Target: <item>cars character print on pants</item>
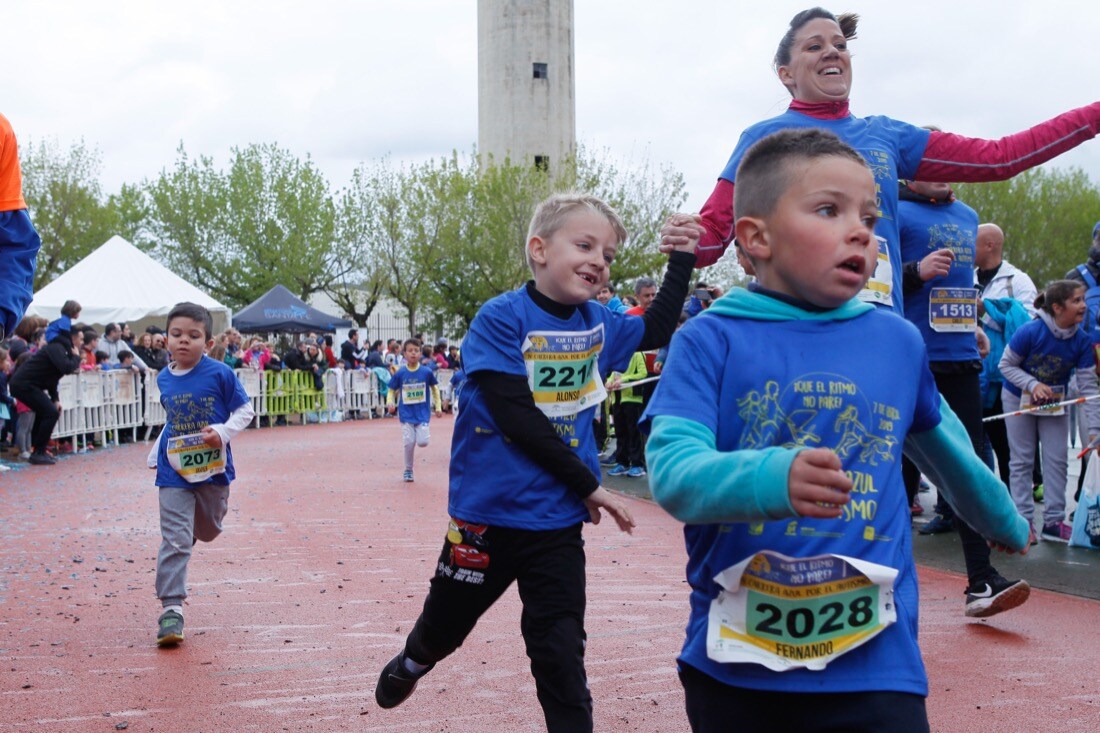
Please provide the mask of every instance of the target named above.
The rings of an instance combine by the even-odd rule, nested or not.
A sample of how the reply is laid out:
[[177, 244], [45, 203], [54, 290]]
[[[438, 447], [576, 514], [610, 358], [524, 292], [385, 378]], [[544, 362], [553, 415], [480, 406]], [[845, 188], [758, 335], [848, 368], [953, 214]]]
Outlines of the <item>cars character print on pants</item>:
[[451, 518], [446, 538], [450, 544], [449, 562], [454, 572], [454, 579], [477, 583], [483, 582], [483, 573], [479, 572], [487, 568], [489, 564], [488, 543], [484, 536], [488, 525], [470, 523]]

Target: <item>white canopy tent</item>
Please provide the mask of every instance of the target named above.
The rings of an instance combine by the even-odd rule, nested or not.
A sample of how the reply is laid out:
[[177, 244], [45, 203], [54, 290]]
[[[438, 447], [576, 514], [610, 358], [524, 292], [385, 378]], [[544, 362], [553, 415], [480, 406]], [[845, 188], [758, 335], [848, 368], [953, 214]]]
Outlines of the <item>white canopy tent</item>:
[[136, 335], [150, 325], [165, 326], [164, 318], [175, 304], [186, 301], [204, 305], [213, 314], [215, 334], [227, 328], [231, 319], [230, 309], [172, 272], [121, 237], [116, 235], [35, 294], [26, 314], [42, 316], [50, 320], [57, 319], [66, 300], [77, 300], [83, 308], [78, 322], [102, 327], [109, 323], [129, 323]]

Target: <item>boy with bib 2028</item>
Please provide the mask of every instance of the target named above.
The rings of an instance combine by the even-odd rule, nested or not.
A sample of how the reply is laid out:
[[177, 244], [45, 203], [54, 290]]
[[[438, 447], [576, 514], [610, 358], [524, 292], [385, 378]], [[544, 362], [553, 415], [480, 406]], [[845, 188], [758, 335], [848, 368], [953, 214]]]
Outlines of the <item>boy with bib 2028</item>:
[[[592, 705], [584, 665], [585, 559], [581, 527], [585, 521], [599, 522], [601, 510], [609, 512], [624, 532], [634, 525], [625, 502], [602, 487], [592, 426], [595, 411], [606, 396], [603, 379], [612, 371], [625, 369], [635, 351], [659, 347], [671, 337], [687, 290], [697, 237], [670, 255], [663, 287], [642, 318], [614, 313], [592, 299], [608, 281], [610, 265], [627, 235], [620, 218], [607, 204], [590, 195], [554, 195], [536, 207], [527, 238], [526, 257], [535, 278], [523, 287], [492, 299], [481, 307], [462, 343], [462, 365], [467, 377], [462, 390], [462, 408], [455, 421], [450, 467], [449, 528], [423, 610], [407, 639], [404, 649], [384, 667], [376, 686], [376, 701], [384, 708], [396, 707], [411, 694], [418, 680], [463, 643], [481, 615], [515, 582], [523, 605], [521, 629], [548, 732], [583, 733], [593, 730]], [[462, 677], [460, 665], [451, 674]]]
[[405, 468], [403, 478], [405, 482], [414, 482], [414, 447], [425, 447], [430, 443], [429, 422], [433, 411], [436, 417], [442, 417], [441, 398], [435, 374], [430, 368], [421, 364], [422, 345], [419, 339], [409, 338], [403, 344], [405, 365], [397, 369], [387, 386], [387, 407], [391, 414], [398, 414], [402, 430]]
[[643, 420], [652, 427], [646, 451], [654, 497], [685, 524], [691, 613], [678, 665], [692, 731], [880, 731], [927, 731], [927, 680], [917, 642], [917, 580], [911, 551], [910, 514], [900, 470], [901, 449], [939, 486], [959, 514], [998, 548], [1026, 552], [1029, 534], [1002, 485], [978, 459], [960, 422], [938, 396], [919, 331], [905, 320], [854, 299], [876, 266], [876, 192], [873, 178], [861, 156], [829, 132], [799, 128], [761, 139], [745, 156], [737, 173], [736, 237], [758, 276], [749, 290], [735, 289], [685, 325], [674, 338], [661, 382]]
[[228, 507], [229, 487], [235, 475], [229, 441], [249, 425], [255, 413], [239, 379], [227, 365], [203, 355], [213, 344], [211, 315], [202, 305], [182, 303], [175, 305], [167, 317], [167, 346], [172, 360], [157, 376], [161, 404], [166, 410], [166, 424], [148, 456], [148, 466], [156, 470], [162, 540], [157, 560], [156, 591], [164, 609], [158, 621], [157, 644], [172, 647], [184, 639], [183, 603], [187, 595], [187, 568], [196, 541], [212, 542], [220, 533]]

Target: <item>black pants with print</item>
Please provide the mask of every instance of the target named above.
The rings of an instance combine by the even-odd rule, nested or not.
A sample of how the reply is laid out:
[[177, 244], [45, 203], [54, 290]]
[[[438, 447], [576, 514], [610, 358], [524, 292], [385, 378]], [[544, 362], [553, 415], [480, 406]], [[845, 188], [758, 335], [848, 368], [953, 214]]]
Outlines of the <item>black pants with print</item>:
[[592, 730], [592, 703], [584, 667], [585, 558], [580, 523], [564, 529], [539, 531], [483, 526], [461, 529], [462, 543], [445, 542], [422, 612], [406, 642], [406, 654], [418, 663], [433, 664], [448, 656], [462, 644], [482, 614], [516, 581], [522, 605], [521, 630], [549, 733], [584, 733]]

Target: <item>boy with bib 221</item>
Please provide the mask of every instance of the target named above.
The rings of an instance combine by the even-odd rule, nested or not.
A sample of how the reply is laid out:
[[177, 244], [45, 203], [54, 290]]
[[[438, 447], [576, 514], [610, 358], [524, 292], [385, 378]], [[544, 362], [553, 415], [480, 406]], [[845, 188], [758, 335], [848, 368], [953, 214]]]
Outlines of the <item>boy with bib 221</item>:
[[691, 611], [678, 667], [693, 732], [737, 731], [929, 730], [924, 701], [929, 689], [917, 642], [917, 579], [912, 557], [909, 508], [899, 466], [902, 449], [942, 490], [959, 515], [999, 548], [1026, 552], [1029, 533], [1004, 488], [974, 452], [963, 426], [937, 394], [920, 334], [909, 322], [854, 299], [870, 277], [878, 255], [874, 229], [878, 214], [874, 179], [860, 155], [829, 132], [802, 128], [769, 135], [747, 152], [737, 172], [736, 239], [754, 267], [758, 282], [728, 294], [683, 326], [673, 341], [660, 385], [643, 419], [652, 426], [646, 454], [656, 501], [685, 524]]
[[180, 302], [167, 316], [167, 343], [172, 361], [156, 376], [167, 418], [163, 429], [148, 456], [148, 467], [156, 470], [162, 540], [157, 560], [156, 591], [164, 609], [158, 621], [157, 644], [171, 647], [184, 640], [183, 602], [187, 595], [187, 570], [193, 547], [198, 540], [209, 542], [219, 536], [228, 507], [229, 487], [235, 475], [229, 442], [253, 420], [254, 410], [238, 378], [227, 365], [204, 356], [204, 351], [213, 346], [211, 314], [202, 305]]
[[429, 421], [433, 410], [436, 417], [441, 417], [442, 413], [440, 393], [434, 371], [421, 363], [422, 345], [419, 339], [411, 338], [403, 343], [403, 352], [406, 364], [395, 372], [387, 387], [387, 407], [391, 414], [397, 412], [402, 427], [405, 470], [402, 478], [406, 482], [414, 481], [413, 465], [415, 446], [426, 447], [429, 443]]
[[[462, 644], [481, 616], [515, 581], [523, 607], [520, 625], [548, 732], [583, 733], [593, 730], [592, 703], [584, 666], [585, 557], [581, 527], [607, 510], [625, 532], [634, 526], [625, 502], [603, 488], [592, 427], [594, 413], [606, 396], [604, 380], [608, 372], [625, 368], [634, 352], [664, 345], [674, 330], [695, 260], [693, 241], [671, 253], [663, 287], [642, 318], [614, 313], [592, 299], [608, 281], [610, 267], [627, 234], [618, 215], [601, 200], [588, 195], [564, 194], [551, 197], [537, 207], [527, 235], [526, 258], [535, 278], [522, 287], [489, 300], [480, 309], [462, 343], [462, 365], [467, 375], [452, 442], [449, 495], [450, 525], [423, 610], [400, 652], [381, 671], [375, 698], [384, 709], [400, 705], [412, 692], [418, 680]], [[460, 664], [450, 674], [463, 677]]]

